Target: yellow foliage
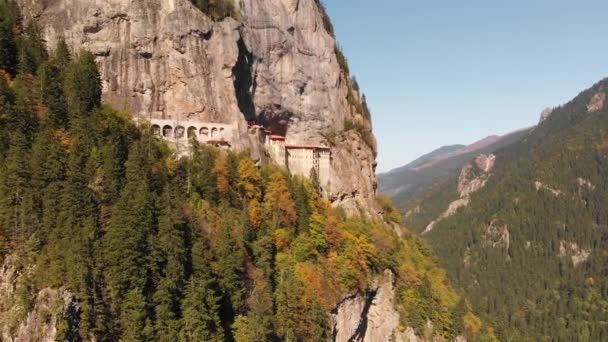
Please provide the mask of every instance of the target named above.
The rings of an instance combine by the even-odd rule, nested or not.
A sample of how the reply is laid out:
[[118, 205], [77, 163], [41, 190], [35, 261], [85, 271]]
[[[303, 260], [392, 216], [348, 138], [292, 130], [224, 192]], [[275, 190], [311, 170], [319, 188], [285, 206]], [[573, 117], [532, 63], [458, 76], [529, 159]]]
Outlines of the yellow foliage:
[[275, 241], [275, 245], [278, 251], [283, 251], [287, 249], [292, 238], [291, 234], [285, 229], [276, 229], [274, 233]]
[[339, 296], [340, 292], [336, 284], [333, 284], [328, 277], [326, 277], [324, 272], [317, 266], [309, 262], [302, 263], [298, 263], [295, 268], [296, 277], [305, 285], [307, 292], [313, 294], [318, 297], [320, 304], [327, 310], [331, 309], [335, 304], [335, 302]]
[[55, 132], [55, 138], [66, 151], [69, 150], [70, 147], [72, 143], [72, 139], [69, 133], [64, 129], [60, 129], [56, 131]]
[[230, 190], [230, 182], [229, 175], [228, 160], [226, 154], [221, 154], [216, 158], [212, 172], [216, 179], [217, 189], [220, 194], [227, 194]]
[[250, 158], [243, 158], [239, 164], [238, 169], [239, 180], [237, 185], [240, 191], [246, 200], [259, 200], [261, 195], [260, 184], [261, 186], [261, 176], [259, 170]]
[[471, 312], [468, 312], [463, 318], [464, 323], [464, 327], [467, 333], [474, 336], [479, 334], [481, 330], [482, 324], [481, 320]]
[[296, 220], [296, 211], [294, 202], [292, 198], [286, 181], [283, 175], [279, 170], [275, 170], [270, 176], [268, 181], [267, 192], [264, 199], [264, 209], [265, 215], [275, 227], [288, 227], [293, 225]]
[[247, 208], [248, 216], [251, 224], [255, 229], [259, 228], [262, 222], [262, 207], [258, 200], [254, 199], [248, 203]]

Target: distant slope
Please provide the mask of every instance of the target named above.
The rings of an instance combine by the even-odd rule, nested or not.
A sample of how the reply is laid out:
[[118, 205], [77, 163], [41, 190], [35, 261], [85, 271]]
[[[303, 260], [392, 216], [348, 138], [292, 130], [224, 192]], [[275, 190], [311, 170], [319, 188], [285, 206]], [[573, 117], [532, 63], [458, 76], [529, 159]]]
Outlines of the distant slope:
[[[417, 231], [425, 230], [433, 219], [437, 221], [425, 236], [433, 246], [452, 280], [458, 284], [473, 301], [476, 308], [495, 324], [500, 339], [510, 341], [608, 341], [608, 279], [607, 275], [608, 253], [608, 133], [607, 78], [583, 92], [566, 105], [558, 107], [520, 141], [496, 152], [495, 168], [487, 174], [482, 174], [473, 166], [416, 199], [416, 206], [407, 219], [408, 226]], [[463, 182], [475, 178], [485, 180], [477, 183], [476, 192], [463, 196]]]
[[431, 152], [424, 155], [405, 165], [391, 170], [382, 175], [397, 174], [404, 171], [413, 169], [438, 158], [442, 156], [450, 154], [453, 152], [458, 151], [466, 147], [466, 145], [455, 144], [456, 145], [443, 146]]
[[428, 154], [405, 166], [394, 170], [388, 173], [379, 175], [379, 190], [392, 198], [399, 209], [406, 210], [410, 201], [418, 195], [427, 191], [435, 184], [440, 183], [447, 179], [458, 175], [462, 167], [468, 163], [479, 154], [490, 153], [518, 141], [524, 137], [529, 129], [525, 129], [502, 136], [491, 136], [467, 146], [462, 146], [457, 149], [453, 149], [456, 145], [441, 148]]

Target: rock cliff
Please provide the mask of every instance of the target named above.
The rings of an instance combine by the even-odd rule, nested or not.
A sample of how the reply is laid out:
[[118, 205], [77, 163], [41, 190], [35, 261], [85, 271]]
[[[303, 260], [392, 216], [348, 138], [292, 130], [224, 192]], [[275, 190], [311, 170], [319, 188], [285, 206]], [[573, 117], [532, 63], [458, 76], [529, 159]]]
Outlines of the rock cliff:
[[[232, 140], [234, 148], [261, 151], [258, 142], [248, 136], [248, 123], [260, 124], [277, 134], [286, 135], [288, 144], [328, 144], [332, 147], [331, 188], [329, 198], [352, 214], [362, 209], [373, 212], [376, 185], [375, 168], [375, 142], [371, 135], [371, 123], [363, 114], [345, 64], [339, 62], [335, 39], [324, 23], [325, 13], [316, 0], [246, 0], [237, 2], [234, 16], [216, 23], [186, 0], [19, 0], [27, 18], [34, 18], [40, 22], [49, 45], [53, 47], [61, 37], [75, 50], [84, 49], [94, 52], [101, 69], [104, 99], [116, 107], [130, 112], [138, 119], [169, 119], [179, 121], [196, 120], [231, 124], [235, 128]], [[358, 129], [345, 130], [345, 123], [349, 123]]]

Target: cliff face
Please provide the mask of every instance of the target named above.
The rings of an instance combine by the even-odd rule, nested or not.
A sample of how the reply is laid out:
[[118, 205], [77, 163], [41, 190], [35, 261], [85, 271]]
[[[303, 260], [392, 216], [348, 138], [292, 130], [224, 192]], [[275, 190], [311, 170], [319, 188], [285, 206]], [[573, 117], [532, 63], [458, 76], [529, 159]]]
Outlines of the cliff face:
[[252, 0], [238, 1], [235, 16], [216, 23], [186, 0], [19, 0], [27, 17], [37, 19], [43, 27], [46, 39], [52, 48], [62, 36], [75, 50], [86, 49], [95, 54], [101, 69], [104, 99], [116, 107], [131, 112], [138, 119], [196, 120], [231, 124], [234, 128], [233, 147], [260, 151], [258, 143], [248, 135], [248, 121], [263, 125], [277, 134], [286, 135], [288, 144], [328, 144], [332, 146], [331, 189], [330, 198], [351, 213], [356, 213], [359, 208], [373, 209], [376, 185], [375, 170], [375, 142], [365, 141], [355, 130], [345, 131], [345, 121], [353, 122], [371, 132], [371, 123], [361, 115], [347, 98], [350, 91], [350, 78], [339, 64], [335, 49], [335, 39], [324, 27], [323, 14], [315, 0]]

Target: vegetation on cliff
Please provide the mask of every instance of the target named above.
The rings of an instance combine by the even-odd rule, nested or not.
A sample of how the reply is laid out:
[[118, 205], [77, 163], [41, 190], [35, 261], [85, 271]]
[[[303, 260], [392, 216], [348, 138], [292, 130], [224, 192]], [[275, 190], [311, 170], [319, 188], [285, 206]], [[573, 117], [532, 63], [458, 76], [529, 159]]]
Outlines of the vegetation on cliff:
[[[78, 304], [77, 318], [60, 318], [57, 339], [208, 341], [326, 340], [330, 334], [329, 313], [345, 295], [365, 291], [381, 271], [392, 268], [398, 278], [398, 302], [404, 326], [414, 326], [421, 332], [428, 320], [434, 321], [434, 335], [448, 337], [464, 334], [473, 337], [482, 337], [486, 329], [471, 312], [466, 301], [450, 288], [427, 246], [410, 235], [400, 240], [392, 228], [399, 215], [389, 202], [383, 199], [384, 219], [349, 218], [321, 197], [314, 181], [292, 176], [274, 165], [255, 165], [247, 153], [232, 153], [193, 143], [192, 157], [180, 159], [160, 140], [134, 124], [126, 113], [120, 113], [102, 104], [100, 75], [93, 55], [83, 50], [74, 56], [63, 41], [49, 54], [35, 24], [24, 28], [14, 11], [0, 26], [0, 42], [16, 42], [1, 45], [0, 113], [0, 258], [17, 258], [22, 277], [18, 285], [20, 316], [13, 320], [17, 325], [33, 307], [41, 288], [62, 288], [73, 293]], [[0, 2], [0, 13], [4, 13], [13, 3]]]
[[191, 2], [203, 12], [209, 16], [214, 20], [219, 21], [225, 18], [230, 17], [235, 15], [234, 9], [234, 5], [233, 0], [191, 0]]
[[[608, 230], [608, 135], [608, 107], [604, 102], [608, 88], [608, 80], [603, 80], [564, 105], [555, 109], [552, 114], [520, 142], [497, 152], [497, 169], [483, 189], [472, 195], [468, 207], [443, 220], [426, 236], [435, 249], [453, 281], [464, 289], [477, 311], [497, 327], [497, 334], [502, 340], [523, 341], [559, 340], [599, 341], [608, 340], [608, 280], [606, 273]], [[417, 230], [422, 230], [435, 213], [445, 210], [455, 191], [455, 180], [448, 187], [435, 189], [421, 201], [419, 212], [411, 215], [408, 221]]]

